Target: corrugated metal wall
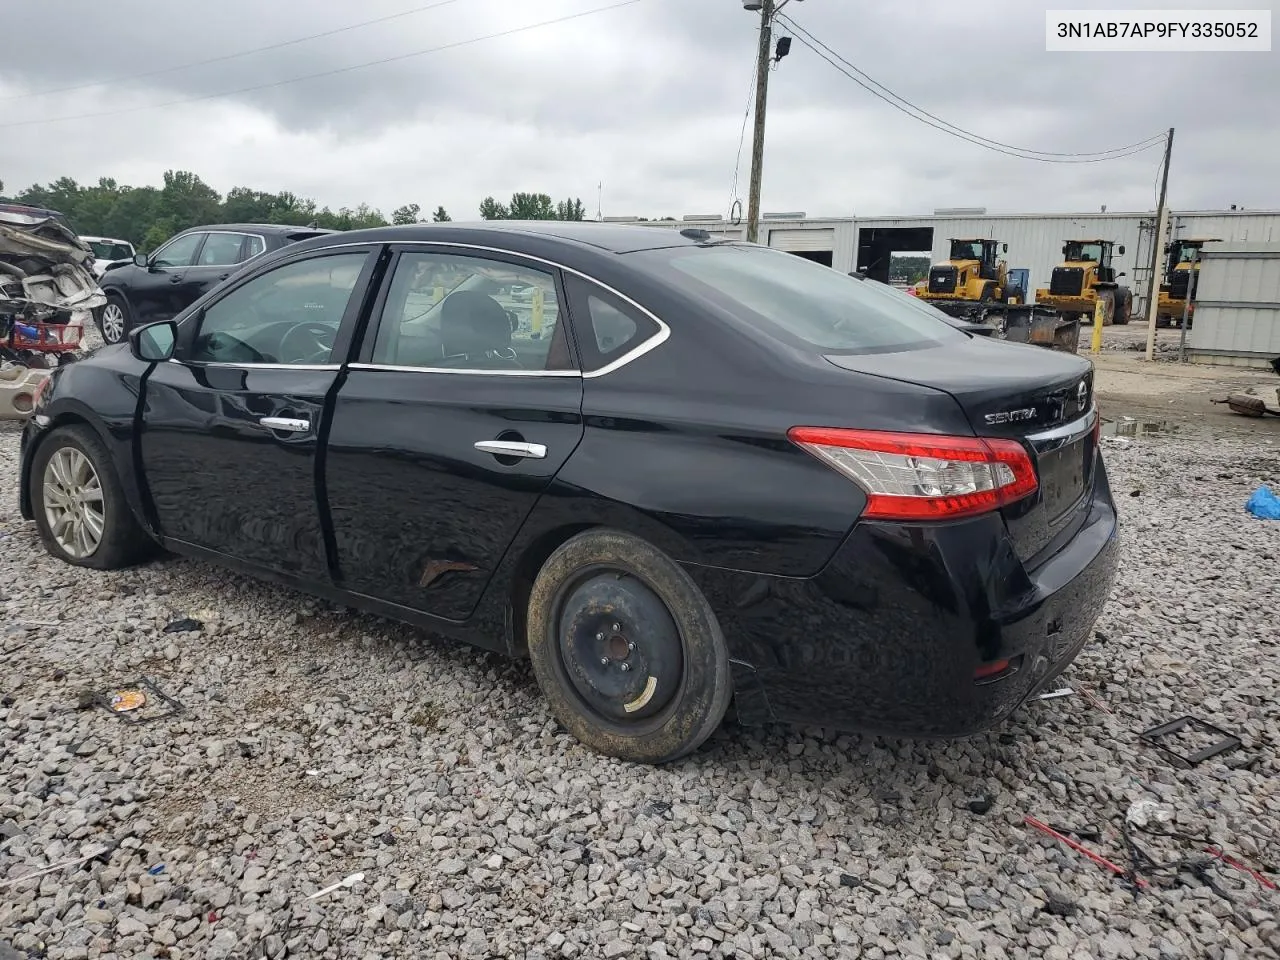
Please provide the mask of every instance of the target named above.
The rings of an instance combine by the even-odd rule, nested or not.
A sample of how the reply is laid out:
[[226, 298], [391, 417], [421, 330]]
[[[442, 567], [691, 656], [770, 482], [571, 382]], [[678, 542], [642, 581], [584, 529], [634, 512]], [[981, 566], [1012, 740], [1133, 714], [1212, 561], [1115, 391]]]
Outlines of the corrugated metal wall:
[[1280, 243], [1224, 243], [1204, 250], [1197, 291], [1195, 319], [1189, 333], [1189, 355], [1196, 360], [1263, 367], [1280, 354]]

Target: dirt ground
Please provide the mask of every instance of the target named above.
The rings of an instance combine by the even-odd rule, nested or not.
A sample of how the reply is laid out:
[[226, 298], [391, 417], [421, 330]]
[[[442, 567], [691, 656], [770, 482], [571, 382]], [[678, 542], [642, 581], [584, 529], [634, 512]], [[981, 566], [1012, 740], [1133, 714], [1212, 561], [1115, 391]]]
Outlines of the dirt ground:
[[1178, 329], [1158, 329], [1156, 360], [1145, 360], [1146, 326], [1134, 323], [1124, 327], [1105, 327], [1102, 353], [1094, 357], [1090, 352], [1092, 327], [1083, 327], [1078, 354], [1094, 361], [1096, 391], [1104, 418], [1115, 423], [1131, 417], [1138, 423], [1112, 429], [1214, 436], [1248, 434], [1256, 435], [1263, 444], [1275, 444], [1280, 450], [1280, 417], [1249, 418], [1232, 413], [1223, 402], [1229, 394], [1253, 388], [1274, 408], [1279, 400], [1273, 391], [1280, 386], [1280, 377], [1269, 370], [1177, 362]]

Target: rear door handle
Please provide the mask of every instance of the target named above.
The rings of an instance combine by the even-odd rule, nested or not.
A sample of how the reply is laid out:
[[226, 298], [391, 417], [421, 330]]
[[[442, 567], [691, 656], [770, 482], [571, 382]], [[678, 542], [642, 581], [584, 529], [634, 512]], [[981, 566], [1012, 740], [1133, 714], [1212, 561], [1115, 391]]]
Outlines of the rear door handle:
[[305, 432], [310, 429], [310, 420], [274, 417], [266, 417], [259, 420], [260, 425], [270, 430], [295, 433]]
[[478, 451], [499, 456], [538, 459], [546, 458], [547, 449], [545, 445], [524, 442], [491, 440], [475, 442], [474, 447]]
[[181, 282], [181, 276], [175, 275], [171, 275], [169, 281], [172, 285]]
[[217, 278], [219, 282], [228, 279], [231, 274], [229, 273], [224, 273]]

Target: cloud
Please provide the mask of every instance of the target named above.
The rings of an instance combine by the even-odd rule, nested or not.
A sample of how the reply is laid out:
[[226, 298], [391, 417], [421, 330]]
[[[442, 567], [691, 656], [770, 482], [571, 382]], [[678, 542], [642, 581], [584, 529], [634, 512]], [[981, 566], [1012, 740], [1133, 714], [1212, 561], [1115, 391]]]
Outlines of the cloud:
[[[483, 196], [528, 189], [581, 197], [594, 213], [597, 183], [603, 181], [605, 213], [655, 216], [728, 210], [735, 165], [745, 198], [750, 144], [738, 159], [758, 22], [737, 0], [651, 0], [552, 26], [302, 82], [229, 93], [384, 58], [397, 57], [603, 6], [608, 0], [464, 0], [305, 43], [180, 70], [169, 68], [427, 6], [428, 0], [313, 0], [264, 4], [242, 0], [200, 6], [121, 0], [106, 5], [47, 0], [6, 11], [6, 35], [47, 37], [58, 23], [58, 43], [8, 44], [1, 73], [0, 176], [10, 190], [67, 174], [84, 182], [108, 175], [128, 184], [158, 183], [165, 168], [193, 169], [222, 192], [236, 185], [297, 192], [334, 207], [368, 201], [385, 212], [408, 201], [471, 218]], [[1280, 150], [1280, 104], [1261, 92], [1280, 89], [1280, 60], [1268, 54], [1049, 54], [1044, 51], [1044, 7], [1020, 2], [853, 4], [836, 0], [794, 0], [785, 12], [863, 71], [932, 113], [998, 141], [1053, 151], [1092, 151], [1125, 144], [1177, 126], [1170, 201], [1177, 207], [1280, 206], [1272, 159]], [[1045, 164], [1007, 157], [929, 129], [878, 101], [797, 42], [771, 78], [764, 206], [821, 215], [926, 213], [937, 206], [975, 205], [1006, 212], [1151, 208], [1159, 150], [1102, 164]], [[151, 71], [163, 73], [47, 96], [38, 92]], [[22, 120], [108, 112], [115, 116], [3, 128]], [[205, 97], [176, 107], [150, 105]]]

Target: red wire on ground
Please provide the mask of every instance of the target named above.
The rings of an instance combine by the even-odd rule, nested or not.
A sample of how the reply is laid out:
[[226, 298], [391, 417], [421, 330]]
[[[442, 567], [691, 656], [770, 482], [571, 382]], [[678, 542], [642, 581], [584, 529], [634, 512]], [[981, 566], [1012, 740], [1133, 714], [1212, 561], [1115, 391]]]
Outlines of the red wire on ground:
[[[1130, 872], [1102, 856], [1092, 851], [1033, 817], [1025, 815], [1024, 822], [1036, 829], [1056, 839], [1118, 876], [1130, 878]], [[1145, 888], [1149, 885], [1141, 878], [1136, 876], [1132, 878], [1140, 888]]]

